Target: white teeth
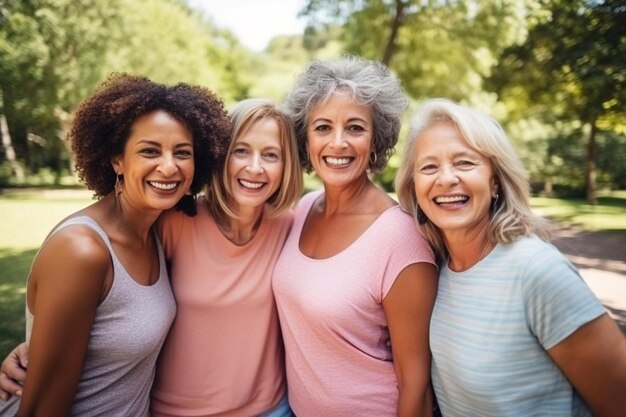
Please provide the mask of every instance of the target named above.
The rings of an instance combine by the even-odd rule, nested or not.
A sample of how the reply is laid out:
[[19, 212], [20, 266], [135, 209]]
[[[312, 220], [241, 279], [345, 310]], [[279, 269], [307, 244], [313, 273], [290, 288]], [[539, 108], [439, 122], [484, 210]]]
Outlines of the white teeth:
[[329, 165], [346, 165], [350, 163], [350, 158], [327, 157], [326, 157], [325, 160]]
[[244, 180], [240, 180], [241, 185], [242, 185], [247, 188], [257, 189], [261, 188], [264, 184], [264, 183], [251, 182]]
[[468, 200], [468, 196], [443, 196], [435, 198], [435, 202], [438, 203], [448, 203], [463, 202]]
[[170, 190], [175, 189], [178, 183], [169, 183], [153, 182], [149, 182], [152, 187], [163, 190]]

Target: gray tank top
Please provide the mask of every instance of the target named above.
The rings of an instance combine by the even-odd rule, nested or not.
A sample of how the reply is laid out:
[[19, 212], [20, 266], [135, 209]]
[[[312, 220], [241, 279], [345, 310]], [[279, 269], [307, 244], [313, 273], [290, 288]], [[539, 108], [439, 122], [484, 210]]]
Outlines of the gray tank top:
[[83, 369], [77, 389], [72, 408], [72, 416], [149, 416], [149, 396], [154, 377], [157, 357], [176, 312], [176, 306], [171, 290], [161, 244], [157, 235], [153, 231], [158, 250], [160, 270], [157, 282], [150, 286], [142, 286], [132, 279], [119, 261], [105, 232], [93, 219], [85, 216], [70, 219], [59, 226], [53, 233], [70, 225], [79, 224], [87, 226], [97, 232], [109, 249], [114, 270], [113, 283], [107, 296], [97, 308]]

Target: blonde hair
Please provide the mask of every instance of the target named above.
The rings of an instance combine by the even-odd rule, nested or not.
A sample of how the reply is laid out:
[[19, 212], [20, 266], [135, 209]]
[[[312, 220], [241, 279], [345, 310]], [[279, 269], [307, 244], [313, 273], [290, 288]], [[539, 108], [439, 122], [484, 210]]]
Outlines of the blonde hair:
[[[406, 142], [401, 166], [395, 179], [395, 187], [399, 201], [404, 210], [416, 218], [418, 202], [413, 181], [416, 143], [426, 130], [439, 123], [450, 123], [458, 129], [468, 145], [483, 156], [489, 159], [494, 170], [495, 181], [498, 186], [498, 204], [491, 216], [487, 235], [490, 242], [503, 243], [511, 243], [521, 236], [535, 234], [544, 239], [548, 239], [550, 235], [547, 221], [532, 212], [530, 207], [529, 186], [526, 172], [521, 163], [513, 146], [502, 128], [491, 116], [479, 111], [456, 103], [446, 99], [431, 99], [424, 103], [413, 118]], [[441, 261], [447, 257], [447, 251], [440, 229], [427, 220], [421, 227]]]
[[231, 138], [226, 159], [215, 171], [211, 181], [205, 188], [209, 210], [215, 219], [224, 219], [228, 217], [237, 217], [230, 205], [231, 188], [227, 170], [227, 161], [233, 151], [234, 145], [238, 138], [247, 133], [254, 124], [261, 120], [271, 119], [275, 121], [279, 130], [279, 141], [282, 149], [283, 171], [281, 183], [277, 191], [266, 201], [272, 208], [269, 217], [275, 217], [292, 207], [302, 194], [302, 171], [297, 154], [297, 148], [293, 126], [287, 114], [270, 101], [262, 99], [247, 99], [238, 103], [230, 112], [231, 128]]

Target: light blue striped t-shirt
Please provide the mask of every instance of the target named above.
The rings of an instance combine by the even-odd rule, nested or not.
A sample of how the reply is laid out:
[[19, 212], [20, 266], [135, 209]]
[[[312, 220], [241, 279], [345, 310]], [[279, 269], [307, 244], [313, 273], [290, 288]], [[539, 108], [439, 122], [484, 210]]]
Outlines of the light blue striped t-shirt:
[[445, 417], [498, 416], [590, 416], [589, 410], [560, 370], [546, 352], [586, 323], [604, 314], [605, 310], [572, 265], [554, 246], [535, 237], [527, 237], [507, 245], [497, 245], [489, 255], [471, 268], [461, 273], [451, 271], [446, 265], [441, 269], [438, 293], [431, 322], [430, 339], [432, 354], [432, 380], [440, 407]]

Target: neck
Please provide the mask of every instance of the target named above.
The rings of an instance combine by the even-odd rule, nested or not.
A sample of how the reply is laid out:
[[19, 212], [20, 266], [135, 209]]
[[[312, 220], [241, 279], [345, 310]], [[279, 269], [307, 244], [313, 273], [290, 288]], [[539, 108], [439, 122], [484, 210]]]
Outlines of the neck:
[[264, 206], [259, 207], [247, 210], [240, 210], [235, 212], [236, 218], [228, 217], [216, 222], [221, 233], [230, 241], [234, 244], [239, 246], [244, 245], [251, 241], [257, 232], [262, 221]]
[[138, 241], [142, 243], [146, 243], [152, 238], [150, 232], [151, 228], [163, 211], [157, 210], [148, 213], [138, 210], [123, 199], [123, 192], [117, 200], [115, 193], [110, 193], [101, 200], [108, 213], [108, 217], [107, 221], [117, 230], [119, 230], [121, 234], [134, 241]]
[[370, 194], [380, 191], [365, 175], [363, 180], [345, 187], [337, 188], [325, 185], [324, 188], [324, 200], [323, 211], [326, 217], [335, 214], [341, 214], [359, 212], [365, 210], [369, 210], [367, 206], [362, 203], [369, 198]]
[[496, 242], [491, 242], [487, 234], [487, 225], [468, 231], [461, 231], [454, 233], [444, 233], [444, 240], [449, 253], [449, 266], [453, 271], [460, 272], [467, 270], [473, 266], [490, 253], [492, 249], [496, 246]]

